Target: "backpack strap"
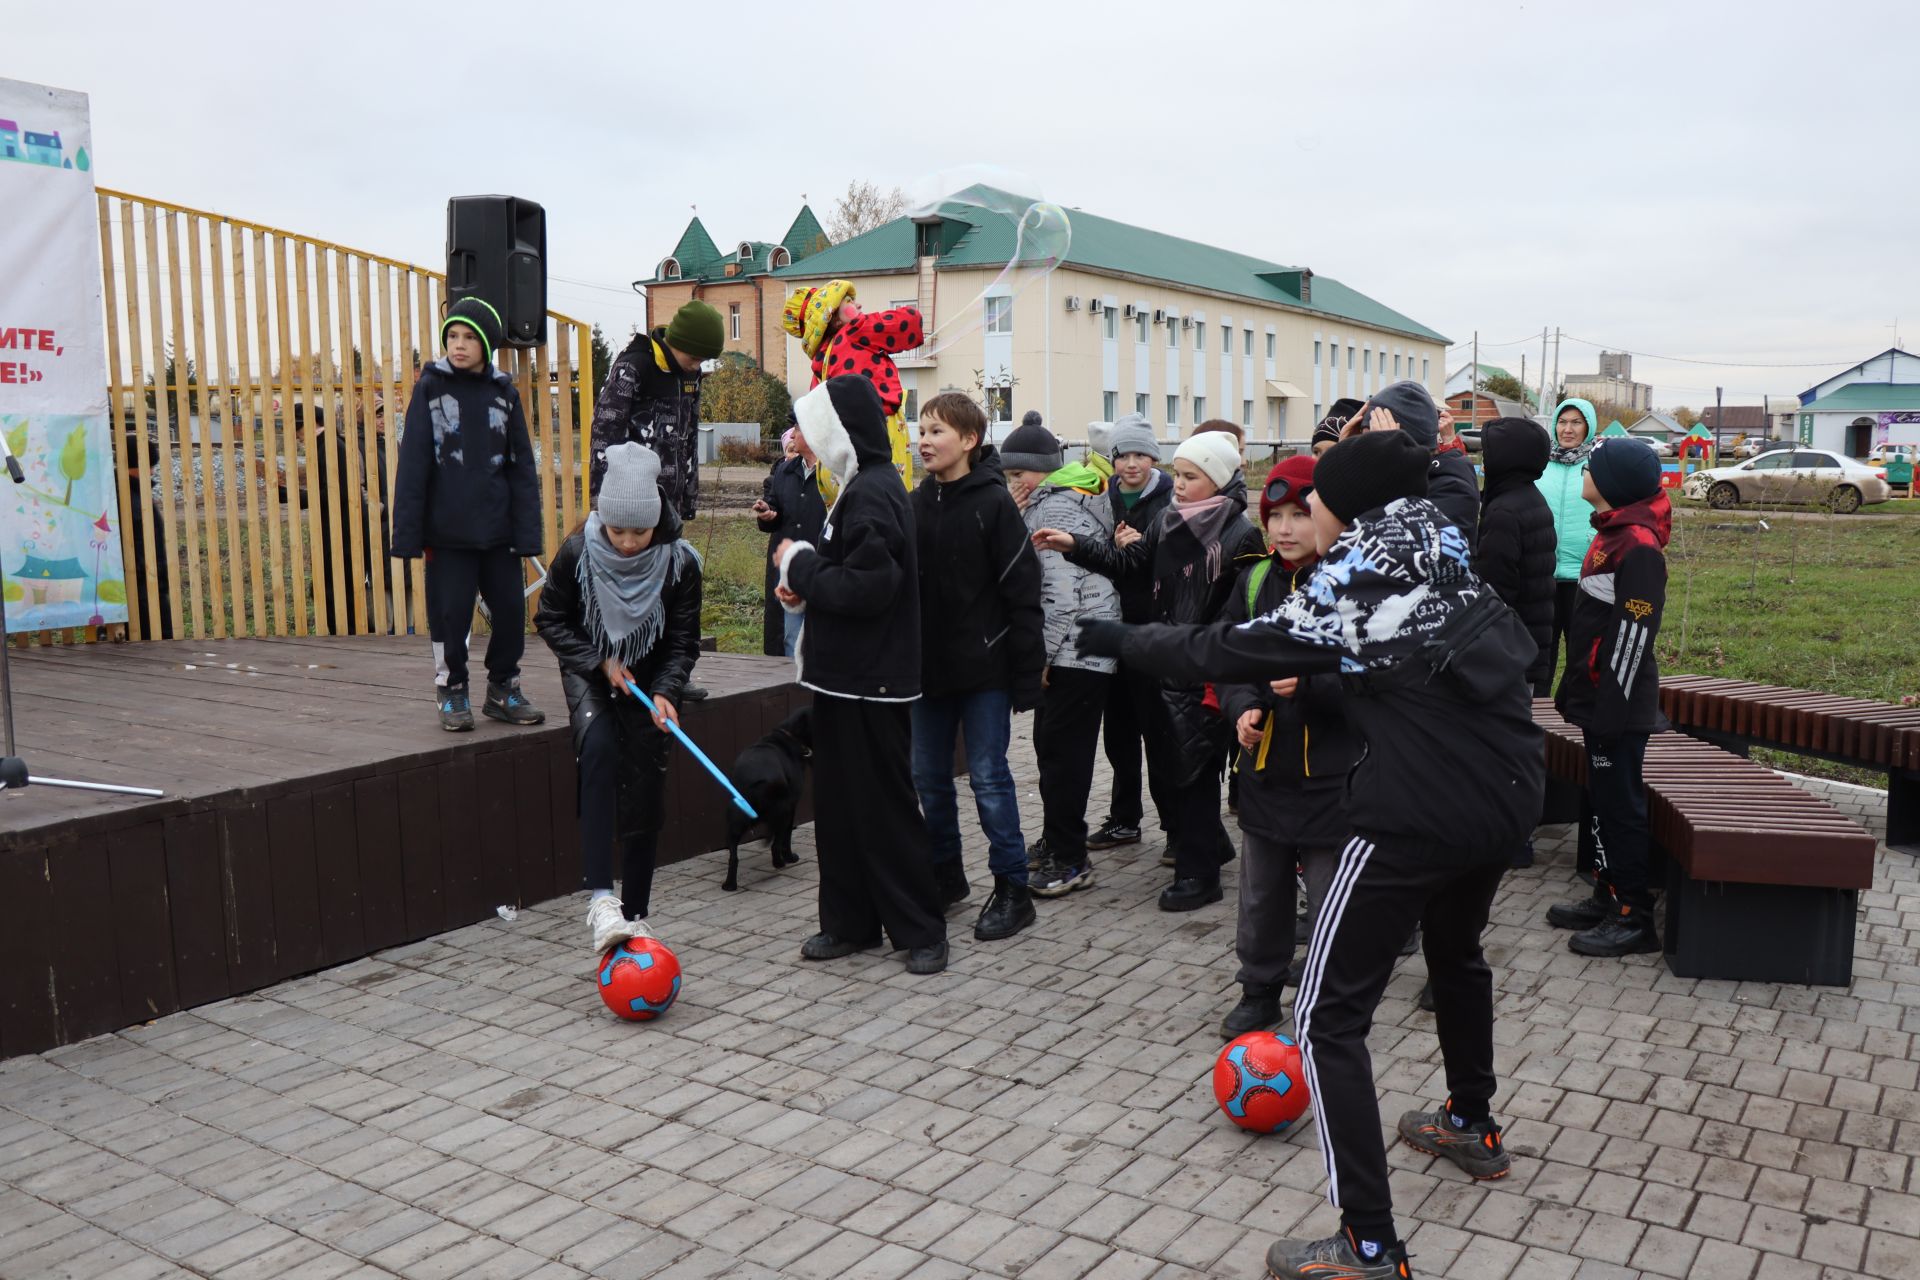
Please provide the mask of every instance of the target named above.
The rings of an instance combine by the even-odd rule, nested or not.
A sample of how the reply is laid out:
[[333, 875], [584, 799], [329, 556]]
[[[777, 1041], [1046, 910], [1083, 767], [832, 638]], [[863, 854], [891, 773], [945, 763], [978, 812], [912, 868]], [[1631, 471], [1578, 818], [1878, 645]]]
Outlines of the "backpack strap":
[[1255, 609], [1257, 597], [1267, 575], [1272, 566], [1272, 559], [1263, 558], [1251, 568], [1246, 593], [1246, 608], [1249, 619], [1255, 616]]

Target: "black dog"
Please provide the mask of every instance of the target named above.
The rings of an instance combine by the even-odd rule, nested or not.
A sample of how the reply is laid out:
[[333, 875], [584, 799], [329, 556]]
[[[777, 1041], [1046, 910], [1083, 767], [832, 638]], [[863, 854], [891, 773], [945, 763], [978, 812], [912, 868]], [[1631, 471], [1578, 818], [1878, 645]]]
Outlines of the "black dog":
[[773, 865], [776, 870], [799, 862], [791, 847], [795, 813], [801, 797], [806, 767], [812, 749], [810, 708], [803, 708], [790, 715], [762, 739], [740, 751], [727, 775], [759, 816], [749, 820], [736, 804], [727, 807], [728, 867], [722, 889], [734, 892], [738, 887], [739, 846], [744, 836], [756, 826], [764, 826], [770, 838]]

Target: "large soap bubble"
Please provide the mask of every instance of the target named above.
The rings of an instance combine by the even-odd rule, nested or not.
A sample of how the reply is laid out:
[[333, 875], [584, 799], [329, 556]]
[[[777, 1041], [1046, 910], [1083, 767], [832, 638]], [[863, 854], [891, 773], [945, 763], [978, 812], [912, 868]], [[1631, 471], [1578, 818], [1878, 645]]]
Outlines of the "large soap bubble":
[[1066, 258], [1071, 242], [1071, 225], [1067, 210], [1040, 197], [1038, 186], [1025, 176], [991, 166], [976, 166], [930, 174], [907, 188], [911, 216], [920, 224], [921, 241], [916, 254], [939, 257], [943, 274], [974, 265], [994, 274], [971, 296], [939, 295], [931, 315], [925, 341], [915, 355], [931, 359], [992, 327], [997, 329], [1019, 296], [1045, 279]]

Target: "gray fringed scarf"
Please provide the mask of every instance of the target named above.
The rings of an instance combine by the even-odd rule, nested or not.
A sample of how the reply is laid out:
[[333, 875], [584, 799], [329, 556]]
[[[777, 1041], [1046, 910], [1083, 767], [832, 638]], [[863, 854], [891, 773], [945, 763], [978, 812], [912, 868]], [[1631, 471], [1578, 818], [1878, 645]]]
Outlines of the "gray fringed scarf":
[[578, 571], [586, 625], [604, 656], [612, 657], [631, 668], [649, 653], [661, 635], [665, 621], [664, 590], [675, 579], [678, 557], [675, 543], [655, 543], [628, 558], [617, 553], [607, 537], [598, 512], [589, 515], [584, 532], [585, 554], [580, 558]]

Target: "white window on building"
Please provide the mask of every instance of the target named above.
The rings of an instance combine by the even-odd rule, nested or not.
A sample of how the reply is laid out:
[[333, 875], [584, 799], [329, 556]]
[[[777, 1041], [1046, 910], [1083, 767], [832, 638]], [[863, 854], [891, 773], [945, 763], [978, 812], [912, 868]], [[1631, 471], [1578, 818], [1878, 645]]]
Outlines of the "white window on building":
[[1254, 402], [1250, 399], [1243, 400], [1242, 417], [1242, 425], [1246, 427], [1252, 427], [1253, 406]]
[[1166, 344], [1169, 349], [1174, 349], [1178, 347], [1179, 337], [1179, 322], [1177, 317], [1169, 315], [1166, 320], [1166, 332], [1167, 340]]
[[1117, 311], [1111, 307], [1105, 307], [1103, 311], [1104, 338], [1108, 340], [1117, 340]]
[[1333, 341], [1330, 345], [1330, 353], [1329, 365], [1330, 369], [1337, 373], [1339, 369], [1339, 347], [1337, 341]]
[[1401, 376], [1401, 366], [1402, 358], [1400, 354], [1396, 353], [1393, 357], [1393, 362], [1394, 376], [1397, 381]]
[[1136, 328], [1136, 343], [1145, 344], [1148, 339], [1149, 318], [1146, 313], [1137, 311], [1135, 316]]
[[1378, 365], [1380, 377], [1384, 380], [1386, 376], [1387, 364], [1387, 353], [1385, 349], [1381, 349], [1378, 353]]
[[1203, 321], [1195, 323], [1194, 330], [1194, 351], [1199, 352], [1205, 351], [1205, 338], [1206, 326]]
[[1249, 358], [1253, 357], [1254, 349], [1254, 331], [1250, 328], [1244, 330], [1243, 355]]
[[739, 341], [741, 337], [742, 315], [741, 303], [729, 304], [729, 337], [731, 341]]
[[1193, 414], [1195, 423], [1197, 424], [1206, 420], [1206, 398], [1200, 394], [1193, 397]]
[[1430, 374], [1429, 369], [1429, 357], [1422, 357], [1421, 364], [1421, 380], [1423, 384], [1428, 382]]
[[1371, 370], [1371, 350], [1362, 351], [1362, 367], [1361, 372], [1364, 374], [1370, 374]]
[[1179, 402], [1180, 398], [1178, 394], [1169, 394], [1167, 398], [1167, 426], [1171, 428], [1175, 427], [1179, 420]]
[[1231, 356], [1233, 332], [1231, 326], [1223, 324], [1222, 329], [1221, 350], [1227, 355]]
[[1103, 421], [1112, 422], [1116, 419], [1118, 393], [1114, 391], [1104, 391], [1103, 396]]
[[999, 335], [1012, 334], [1012, 297], [989, 297], [986, 300], [985, 333]]
[[1321, 365], [1322, 351], [1322, 342], [1319, 340], [1315, 340], [1313, 346], [1313, 366], [1318, 369]]
[[1355, 349], [1350, 345], [1348, 349], [1347, 369], [1349, 373], [1353, 372], [1354, 366], [1354, 353]]
[[909, 422], [917, 422], [919, 418], [918, 407], [918, 392], [916, 388], [908, 388], [905, 392], [902, 408], [903, 418]]
[[1320, 403], [1315, 403], [1314, 408], [1314, 420], [1316, 424], [1320, 422], [1323, 416], [1323, 405]]
[[1134, 411], [1144, 417], [1148, 412], [1149, 398], [1148, 393], [1136, 393]]
[[[1276, 359], [1276, 335], [1269, 332], [1266, 336], [1266, 359], [1271, 360]], [[1337, 362], [1337, 350], [1334, 355]]]

